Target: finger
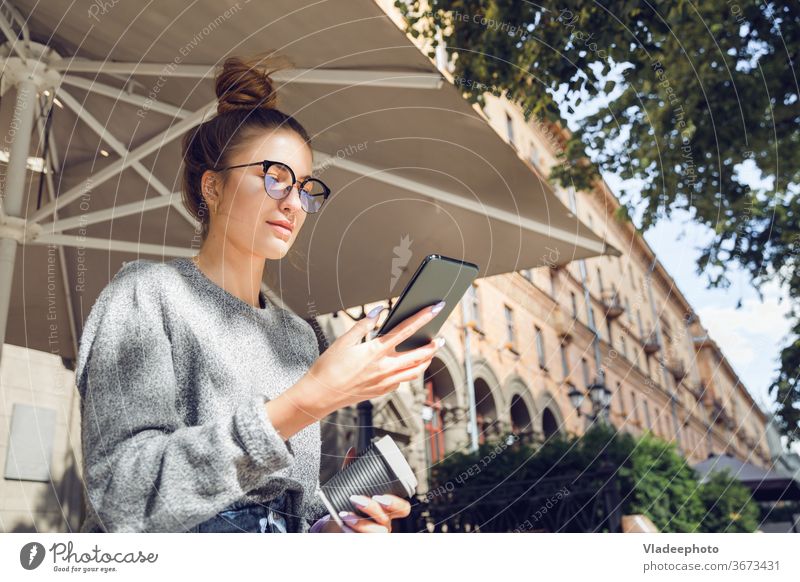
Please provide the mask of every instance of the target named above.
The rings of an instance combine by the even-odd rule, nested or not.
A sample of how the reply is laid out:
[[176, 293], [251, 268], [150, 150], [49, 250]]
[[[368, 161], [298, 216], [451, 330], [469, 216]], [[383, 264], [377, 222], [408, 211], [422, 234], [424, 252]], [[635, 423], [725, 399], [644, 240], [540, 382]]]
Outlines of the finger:
[[345, 524], [343, 531], [348, 531], [356, 533], [389, 533], [390, 529], [385, 526], [380, 525], [367, 518], [358, 518], [355, 514], [347, 512], [342, 512], [341, 516]]
[[352, 335], [353, 343], [358, 343], [370, 333], [376, 325], [383, 310], [388, 308], [384, 306], [380, 305], [375, 307], [362, 318], [345, 333], [345, 335]]
[[445, 344], [445, 337], [438, 337], [432, 339], [428, 344], [412, 350], [404, 352], [397, 352], [385, 356], [391, 364], [392, 368], [392, 372], [410, 368], [434, 356], [440, 348]]
[[401, 382], [412, 381], [425, 372], [425, 371], [430, 365], [432, 360], [432, 356], [416, 366], [403, 370], [398, 371], [391, 375], [384, 378], [377, 389], [385, 391], [378, 394], [384, 394], [397, 388]]
[[347, 451], [341, 468], [345, 468], [355, 460], [357, 456], [355, 447], [350, 447]]
[[394, 519], [407, 517], [410, 513], [411, 506], [408, 501], [392, 494], [384, 494], [382, 495], [373, 495], [372, 499], [379, 503], [390, 518]]
[[391, 525], [391, 520], [379, 503], [372, 499], [363, 495], [351, 495], [350, 498], [351, 503], [359, 510], [367, 514], [368, 517], [378, 524], [384, 526], [389, 529]]
[[[423, 308], [413, 315], [407, 318], [388, 333], [382, 336], [375, 338], [384, 350], [391, 350], [408, 338], [412, 336], [415, 332], [437, 316], [444, 306], [444, 302], [440, 302], [433, 306]], [[439, 305], [435, 312], [432, 310]]]

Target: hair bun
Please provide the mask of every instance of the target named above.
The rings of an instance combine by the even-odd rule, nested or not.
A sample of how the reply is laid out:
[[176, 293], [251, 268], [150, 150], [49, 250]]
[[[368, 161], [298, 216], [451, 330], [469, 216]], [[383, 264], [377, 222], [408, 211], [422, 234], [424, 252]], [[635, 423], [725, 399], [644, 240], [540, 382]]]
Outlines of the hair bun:
[[258, 55], [248, 59], [237, 57], [231, 57], [225, 60], [222, 66], [222, 70], [216, 75], [215, 88], [218, 100], [217, 115], [236, 110], [251, 110], [259, 108], [274, 109], [277, 105], [277, 92], [269, 75], [279, 70], [291, 67], [292, 63], [284, 56], [276, 56], [271, 52], [265, 55]]

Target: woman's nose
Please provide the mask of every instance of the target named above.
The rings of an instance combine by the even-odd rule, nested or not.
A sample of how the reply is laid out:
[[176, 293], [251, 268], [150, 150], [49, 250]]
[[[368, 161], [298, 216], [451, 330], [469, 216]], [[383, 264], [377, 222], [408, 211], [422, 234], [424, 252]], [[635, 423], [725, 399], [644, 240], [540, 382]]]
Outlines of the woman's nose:
[[289, 194], [282, 200], [282, 204], [283, 208], [287, 209], [291, 208], [295, 211], [299, 211], [302, 210], [301, 197], [298, 186], [298, 184], [294, 184]]

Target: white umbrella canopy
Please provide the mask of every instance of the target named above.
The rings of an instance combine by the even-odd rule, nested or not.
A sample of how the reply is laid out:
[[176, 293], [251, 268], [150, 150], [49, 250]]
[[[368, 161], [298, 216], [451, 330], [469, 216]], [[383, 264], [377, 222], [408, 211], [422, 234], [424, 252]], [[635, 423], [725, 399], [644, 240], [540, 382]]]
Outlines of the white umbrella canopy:
[[[536, 175], [461, 96], [375, 4], [369, 1], [289, 2], [198, 2], [188, 5], [76, 2], [15, 1], [16, 15], [6, 11], [1, 27], [4, 36], [22, 39], [4, 47], [2, 129], [12, 121], [18, 71], [36, 65], [58, 101], [49, 124], [48, 156], [53, 172], [27, 172], [20, 210], [3, 220], [0, 236], [17, 241], [5, 341], [74, 358], [80, 327], [98, 294], [124, 262], [141, 258], [160, 260], [196, 254], [200, 244], [199, 234], [180, 201], [180, 136], [214, 112], [213, 71], [229, 55], [249, 55], [272, 47], [291, 57], [297, 68], [279, 73], [279, 108], [296, 116], [311, 134], [317, 172], [334, 191], [321, 212], [308, 217], [295, 245], [303, 260], [267, 261], [265, 283], [289, 307], [305, 318], [398, 295], [425, 254], [437, 253], [478, 263], [481, 277], [616, 252], [569, 213], [547, 184]], [[29, 154], [42, 157], [44, 132], [34, 132]], [[37, 115], [33, 130], [44, 130], [46, 117]]]

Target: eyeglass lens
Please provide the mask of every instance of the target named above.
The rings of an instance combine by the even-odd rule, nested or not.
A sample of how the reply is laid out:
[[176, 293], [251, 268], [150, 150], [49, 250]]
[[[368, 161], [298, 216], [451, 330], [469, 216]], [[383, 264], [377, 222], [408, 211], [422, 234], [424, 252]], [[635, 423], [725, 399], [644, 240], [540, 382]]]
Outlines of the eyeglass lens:
[[[292, 173], [288, 166], [280, 163], [272, 163], [268, 169], [264, 177], [266, 192], [274, 199], [282, 199], [290, 193], [293, 183]], [[309, 179], [303, 185], [300, 193], [301, 205], [306, 212], [312, 213], [318, 211], [324, 201], [325, 188], [322, 183], [314, 179]]]

